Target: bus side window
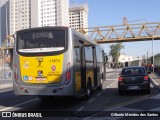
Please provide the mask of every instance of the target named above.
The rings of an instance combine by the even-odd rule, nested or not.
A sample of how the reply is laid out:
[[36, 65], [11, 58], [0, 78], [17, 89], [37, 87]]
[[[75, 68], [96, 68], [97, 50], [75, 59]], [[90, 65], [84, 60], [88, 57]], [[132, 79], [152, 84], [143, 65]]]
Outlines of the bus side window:
[[74, 36], [74, 55], [75, 57], [74, 58], [76, 62], [80, 62], [80, 44], [78, 39], [77, 36]]
[[85, 46], [85, 54], [86, 62], [87, 62], [90, 63], [88, 62], [92, 63], [93, 61], [92, 47], [91, 45], [89, 46]]
[[98, 62], [102, 63], [103, 61], [103, 52], [100, 50], [99, 49], [100, 61]]
[[99, 50], [100, 49], [96, 48], [96, 52], [97, 62], [100, 63], [100, 57]]

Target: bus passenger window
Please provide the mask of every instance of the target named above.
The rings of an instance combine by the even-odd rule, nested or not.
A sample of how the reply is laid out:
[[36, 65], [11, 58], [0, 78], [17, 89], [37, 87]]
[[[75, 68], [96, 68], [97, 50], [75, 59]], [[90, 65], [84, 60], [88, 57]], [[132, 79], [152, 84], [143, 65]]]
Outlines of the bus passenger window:
[[74, 55], [75, 57], [74, 58], [76, 62], [80, 62], [80, 45], [79, 41], [75, 35], [74, 38]]

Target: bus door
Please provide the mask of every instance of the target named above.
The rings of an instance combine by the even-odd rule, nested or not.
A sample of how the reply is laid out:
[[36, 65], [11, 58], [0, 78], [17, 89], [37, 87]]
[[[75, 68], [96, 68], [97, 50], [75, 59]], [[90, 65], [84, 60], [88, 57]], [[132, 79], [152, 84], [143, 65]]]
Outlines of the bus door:
[[80, 58], [81, 72], [81, 94], [87, 93], [86, 92], [86, 66], [85, 59], [85, 55], [84, 42], [80, 41]]
[[97, 63], [96, 52], [96, 48], [94, 47], [92, 47], [93, 57], [93, 63], [94, 77], [94, 88], [98, 87], [97, 86]]
[[102, 51], [102, 55], [103, 63], [103, 81], [106, 80], [106, 53], [105, 55], [104, 51]]

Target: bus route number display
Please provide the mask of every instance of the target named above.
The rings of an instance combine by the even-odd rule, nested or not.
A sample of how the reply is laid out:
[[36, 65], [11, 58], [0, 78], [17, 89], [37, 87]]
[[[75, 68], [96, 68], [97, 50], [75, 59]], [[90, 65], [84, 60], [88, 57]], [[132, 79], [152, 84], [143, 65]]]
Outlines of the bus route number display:
[[53, 39], [53, 35], [52, 32], [39, 32], [37, 33], [33, 33], [32, 35], [32, 39], [37, 39], [44, 38]]

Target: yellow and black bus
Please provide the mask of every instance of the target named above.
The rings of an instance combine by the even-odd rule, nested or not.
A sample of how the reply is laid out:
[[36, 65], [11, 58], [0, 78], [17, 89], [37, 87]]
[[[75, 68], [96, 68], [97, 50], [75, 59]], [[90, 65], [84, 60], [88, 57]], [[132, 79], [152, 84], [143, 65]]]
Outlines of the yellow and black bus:
[[88, 98], [91, 94], [92, 91], [102, 87], [102, 82], [105, 78], [105, 60], [104, 51], [102, 47], [90, 40], [85, 36], [73, 29], [68, 27], [41, 27], [37, 28], [32, 28], [21, 30], [16, 32], [15, 39], [13, 56], [14, 78], [13, 87], [14, 85], [14, 95], [36, 95], [42, 97], [40, 98], [45, 98], [45, 96], [69, 96], [84, 97]]

